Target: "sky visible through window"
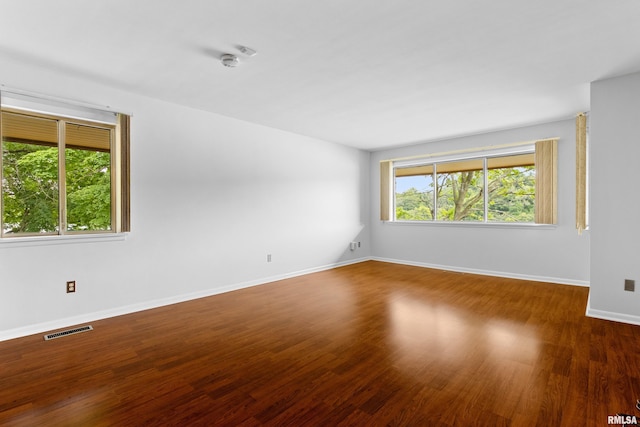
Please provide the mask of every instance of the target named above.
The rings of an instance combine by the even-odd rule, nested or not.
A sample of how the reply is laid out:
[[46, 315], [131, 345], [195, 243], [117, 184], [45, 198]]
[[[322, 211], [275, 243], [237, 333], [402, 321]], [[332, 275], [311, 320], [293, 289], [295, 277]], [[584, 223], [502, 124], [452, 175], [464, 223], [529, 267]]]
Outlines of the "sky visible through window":
[[395, 188], [395, 193], [402, 193], [410, 189], [410, 188], [414, 188], [420, 192], [426, 192], [432, 182], [432, 175], [427, 176], [421, 175], [423, 176], [411, 176], [396, 178], [395, 183], [396, 187]]

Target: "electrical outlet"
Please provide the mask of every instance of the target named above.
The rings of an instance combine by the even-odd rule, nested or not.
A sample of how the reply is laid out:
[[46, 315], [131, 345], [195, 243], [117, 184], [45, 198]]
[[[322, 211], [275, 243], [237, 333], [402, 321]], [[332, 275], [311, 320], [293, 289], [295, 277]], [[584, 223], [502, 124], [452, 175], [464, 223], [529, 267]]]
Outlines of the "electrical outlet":
[[624, 284], [624, 290], [627, 291], [634, 292], [635, 290], [635, 281], [630, 279], [625, 279]]
[[76, 290], [76, 282], [74, 281], [67, 281], [66, 284], [66, 292], [69, 293], [74, 293]]
[[267, 254], [267, 262], [272, 262], [272, 256], [271, 254]]

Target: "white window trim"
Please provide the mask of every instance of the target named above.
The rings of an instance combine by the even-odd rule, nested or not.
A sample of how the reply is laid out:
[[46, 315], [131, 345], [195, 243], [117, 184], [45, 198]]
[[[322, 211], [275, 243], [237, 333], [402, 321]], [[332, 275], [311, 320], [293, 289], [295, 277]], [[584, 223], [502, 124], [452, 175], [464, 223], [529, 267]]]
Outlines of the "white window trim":
[[43, 94], [10, 87], [0, 84], [0, 91], [2, 94], [2, 107], [16, 108], [37, 113], [51, 114], [69, 118], [82, 119], [100, 123], [115, 124], [115, 118], [118, 113], [127, 115], [133, 117], [132, 113], [120, 109], [116, 109], [106, 106], [93, 104], [78, 100]]
[[448, 154], [438, 154], [405, 160], [397, 160], [393, 161], [393, 168], [409, 167], [427, 165], [434, 163], [438, 163], [449, 162], [489, 157], [497, 157], [521, 154], [529, 153], [535, 151], [535, 143], [529, 143], [521, 145], [499, 148], [483, 150], [483, 149], [471, 152]]
[[19, 237], [13, 237], [0, 239], [0, 249], [4, 247], [21, 247], [46, 246], [64, 244], [91, 243], [96, 243], [120, 241], [124, 241], [130, 233], [126, 232], [117, 233], [107, 232], [102, 234], [87, 234], [65, 235], [38, 235]]
[[508, 228], [529, 229], [533, 228], [538, 229], [555, 229], [559, 226], [556, 224], [542, 224], [518, 222], [488, 222], [456, 221], [428, 220], [394, 220], [390, 221], [380, 221], [384, 224], [387, 224], [403, 226], [420, 226], [451, 227], [487, 228]]

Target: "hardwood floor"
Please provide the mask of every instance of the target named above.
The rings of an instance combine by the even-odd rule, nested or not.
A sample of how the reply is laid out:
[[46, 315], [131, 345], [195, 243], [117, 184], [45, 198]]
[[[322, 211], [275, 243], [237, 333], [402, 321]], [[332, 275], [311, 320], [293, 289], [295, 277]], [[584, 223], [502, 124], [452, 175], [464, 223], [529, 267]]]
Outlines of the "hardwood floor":
[[584, 288], [439, 271], [372, 261], [180, 304], [91, 323], [95, 330], [46, 342], [41, 334], [0, 343], [0, 425], [19, 426], [259, 426], [397, 426], [605, 426], [610, 415], [623, 413], [640, 416], [635, 406], [640, 396], [640, 327], [584, 317], [588, 289]]

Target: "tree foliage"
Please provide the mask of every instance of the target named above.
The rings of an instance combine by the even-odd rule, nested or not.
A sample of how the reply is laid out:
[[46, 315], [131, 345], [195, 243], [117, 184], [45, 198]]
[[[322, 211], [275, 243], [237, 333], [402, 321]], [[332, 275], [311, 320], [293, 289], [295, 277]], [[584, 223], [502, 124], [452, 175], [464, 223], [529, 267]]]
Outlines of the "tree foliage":
[[406, 191], [396, 195], [396, 219], [401, 220], [433, 220], [433, 192], [419, 191], [417, 189], [412, 187]]
[[109, 153], [72, 149], [66, 149], [66, 173], [67, 181], [66, 185], [67, 197], [67, 222], [69, 230], [106, 230], [110, 228], [111, 222], [111, 194], [110, 157]]
[[441, 220], [458, 221], [482, 221], [484, 216], [483, 198], [484, 188], [483, 174], [482, 171], [466, 171], [452, 173], [438, 174], [437, 185], [437, 192], [438, 214], [437, 219]]
[[535, 168], [532, 166], [508, 168], [489, 170], [488, 221], [513, 222], [534, 222], [535, 218]]
[[[59, 213], [59, 196], [60, 192], [59, 173], [59, 149], [55, 147], [25, 143], [2, 141], [2, 175], [3, 227], [6, 233], [37, 233], [58, 231], [60, 226]], [[68, 230], [108, 230], [111, 223], [111, 200], [110, 157], [109, 153], [75, 149], [65, 149], [67, 224]]]

